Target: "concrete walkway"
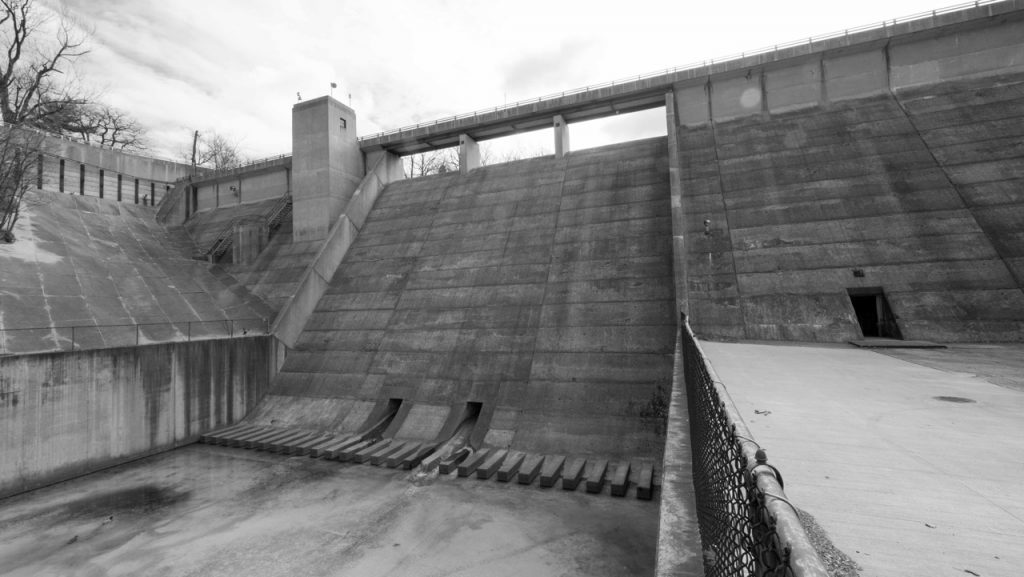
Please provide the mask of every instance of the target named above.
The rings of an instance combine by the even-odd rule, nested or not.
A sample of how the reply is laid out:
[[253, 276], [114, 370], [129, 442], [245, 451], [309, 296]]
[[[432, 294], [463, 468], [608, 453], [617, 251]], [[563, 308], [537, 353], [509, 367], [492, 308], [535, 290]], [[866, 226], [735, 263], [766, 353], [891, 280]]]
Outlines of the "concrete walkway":
[[1024, 505], [1019, 488], [1024, 477], [1024, 389], [1006, 381], [1024, 381], [1024, 373], [1010, 379], [1005, 372], [988, 382], [983, 376], [993, 371], [953, 372], [949, 367], [1019, 365], [1024, 346], [953, 347], [929, 353], [927, 359], [902, 360], [886, 354], [840, 345], [743, 344], [706, 342], [701, 344], [759, 443], [768, 451], [769, 459], [784, 475], [786, 491], [795, 505], [815, 516], [837, 546], [861, 565], [863, 576], [1013, 576], [1024, 570]]

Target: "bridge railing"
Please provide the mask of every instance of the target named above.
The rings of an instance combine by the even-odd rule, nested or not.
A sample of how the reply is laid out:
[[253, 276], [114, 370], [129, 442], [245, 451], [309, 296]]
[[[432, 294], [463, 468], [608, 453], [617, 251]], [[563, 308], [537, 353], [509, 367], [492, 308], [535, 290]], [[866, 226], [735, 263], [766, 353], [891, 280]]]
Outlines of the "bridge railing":
[[782, 476], [776, 468], [768, 464], [763, 450], [754, 439], [724, 387], [708, 362], [687, 322], [681, 328], [685, 378], [690, 419], [693, 480], [706, 577], [747, 576], [828, 577], [828, 572], [809, 540], [796, 510], [784, 493]]
[[581, 94], [653, 78], [663, 77], [720, 63], [738, 60], [752, 56], [769, 53], [861, 32], [888, 28], [900, 23], [908, 22], [975, 7], [998, 3], [1005, 0], [981, 0], [963, 3], [938, 9], [833, 32], [720, 57], [698, 61], [675, 67], [618, 79], [612, 81], [564, 91], [502, 105], [415, 124], [360, 137], [360, 142], [402, 133], [422, 128], [517, 108], [523, 106], [555, 100], [577, 94]]
[[198, 172], [195, 176], [187, 175], [176, 180], [176, 182], [191, 180], [198, 182], [212, 179], [238, 172], [242, 172], [255, 169], [265, 165], [269, 165], [287, 158], [291, 157], [292, 153], [283, 153], [246, 161], [238, 165], [227, 168], [217, 169], [212, 169], [201, 167], [197, 167]]
[[269, 320], [262, 318], [198, 321], [97, 325], [80, 325], [57, 327], [39, 327], [0, 329], [0, 355], [6, 355], [53, 352], [64, 352], [133, 346], [169, 342], [192, 341], [269, 334]]

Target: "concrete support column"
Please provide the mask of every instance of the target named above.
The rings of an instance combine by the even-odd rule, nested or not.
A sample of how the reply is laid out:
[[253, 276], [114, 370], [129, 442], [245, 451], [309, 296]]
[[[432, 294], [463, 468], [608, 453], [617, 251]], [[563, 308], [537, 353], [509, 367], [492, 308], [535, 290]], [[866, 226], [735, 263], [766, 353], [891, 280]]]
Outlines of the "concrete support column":
[[366, 166], [368, 171], [372, 170], [377, 167], [376, 173], [380, 179], [381, 187], [395, 181], [404, 179], [405, 175], [401, 157], [386, 150], [375, 150], [366, 153]]
[[326, 96], [316, 99], [300, 102], [293, 106], [292, 121], [293, 140], [292, 181], [294, 238], [297, 242], [326, 239], [331, 226], [344, 210], [364, 175], [363, 156], [356, 137], [356, 116], [353, 110], [331, 97]]
[[466, 134], [461, 134], [459, 138], [460, 146], [459, 153], [460, 173], [465, 174], [475, 169], [480, 167], [480, 153], [478, 143]]
[[555, 146], [555, 154], [556, 158], [563, 158], [570, 150], [569, 132], [567, 124], [562, 115], [556, 115], [553, 119]]
[[250, 264], [256, 260], [268, 242], [269, 236], [267, 224], [262, 218], [244, 220], [235, 224], [233, 231], [232, 258], [234, 264]]
[[684, 211], [683, 194], [681, 179], [677, 132], [679, 128], [675, 105], [675, 94], [673, 90], [665, 96], [669, 167], [670, 201], [672, 220], [673, 258], [673, 271], [677, 311], [689, 315], [688, 302], [687, 254], [688, 247], [686, 241], [686, 215]]

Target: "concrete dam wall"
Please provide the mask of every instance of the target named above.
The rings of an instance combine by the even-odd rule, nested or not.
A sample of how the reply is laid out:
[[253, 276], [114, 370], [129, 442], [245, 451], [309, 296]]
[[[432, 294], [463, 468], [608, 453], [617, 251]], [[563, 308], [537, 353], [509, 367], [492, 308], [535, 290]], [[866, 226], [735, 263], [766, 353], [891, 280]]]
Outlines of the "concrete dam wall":
[[675, 145], [681, 195], [676, 234], [684, 239], [678, 268], [687, 270], [684, 295], [693, 326], [700, 335], [733, 338], [836, 341], [884, 335], [949, 342], [1024, 340], [1024, 150], [1024, 23], [1019, 13], [852, 47], [843, 47], [716, 75], [675, 86]]
[[202, 433], [237, 421], [252, 409], [268, 388], [276, 350], [272, 336], [176, 343], [78, 352], [0, 357], [0, 498], [195, 441]]
[[110, 347], [228, 335], [230, 321], [245, 319], [249, 328], [264, 327], [272, 310], [216, 267], [190, 259], [194, 246], [181, 228], [166, 228], [153, 220], [154, 208], [93, 197], [30, 191], [15, 230], [18, 241], [12, 244], [0, 243], [0, 354]]
[[265, 399], [249, 420], [257, 424], [351, 433], [376, 417], [391, 398], [403, 401], [386, 435], [401, 440], [432, 440], [449, 433], [467, 403], [478, 403], [479, 423], [474, 433], [477, 444], [541, 452], [657, 458], [663, 447], [662, 421], [671, 375], [675, 336], [666, 140], [662, 138], [574, 153], [563, 159], [544, 158], [479, 169], [465, 176], [453, 174], [392, 183], [384, 190]]

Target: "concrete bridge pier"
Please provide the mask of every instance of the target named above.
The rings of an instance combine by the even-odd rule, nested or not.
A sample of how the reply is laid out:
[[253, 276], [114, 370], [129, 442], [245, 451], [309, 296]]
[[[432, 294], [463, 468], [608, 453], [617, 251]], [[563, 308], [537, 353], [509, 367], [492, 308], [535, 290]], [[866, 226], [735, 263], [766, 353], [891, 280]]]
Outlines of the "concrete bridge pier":
[[459, 135], [459, 159], [460, 173], [465, 174], [481, 166], [479, 144], [467, 134], [464, 133]]
[[562, 115], [554, 115], [553, 122], [555, 145], [555, 158], [563, 158], [570, 150], [569, 133], [567, 123]]

